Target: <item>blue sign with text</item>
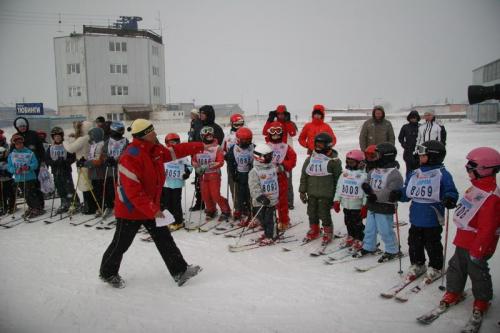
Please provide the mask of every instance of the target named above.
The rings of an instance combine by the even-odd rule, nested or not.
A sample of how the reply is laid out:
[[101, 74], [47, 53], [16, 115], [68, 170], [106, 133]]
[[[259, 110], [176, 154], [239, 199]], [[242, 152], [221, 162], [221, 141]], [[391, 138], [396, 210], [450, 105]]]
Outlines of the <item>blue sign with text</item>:
[[16, 114], [19, 115], [42, 115], [44, 114], [43, 103], [16, 103]]

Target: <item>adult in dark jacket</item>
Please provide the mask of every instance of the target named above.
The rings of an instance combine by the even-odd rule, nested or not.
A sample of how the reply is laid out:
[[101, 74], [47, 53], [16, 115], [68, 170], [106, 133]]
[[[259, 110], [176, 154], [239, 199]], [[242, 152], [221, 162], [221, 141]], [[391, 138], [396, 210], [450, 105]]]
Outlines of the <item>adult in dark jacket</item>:
[[[217, 141], [220, 146], [224, 139], [224, 133], [222, 129], [219, 125], [215, 123], [215, 111], [211, 105], [205, 105], [200, 108], [200, 119], [202, 123], [202, 127], [208, 126], [214, 128], [214, 136]], [[198, 142], [202, 142], [200, 134], [201, 128], [200, 128], [195, 131], [194, 136], [194, 141]]]
[[372, 145], [376, 145], [387, 142], [391, 143], [393, 146], [395, 143], [395, 137], [393, 129], [391, 122], [385, 119], [385, 112], [383, 107], [378, 105], [373, 108], [372, 114], [372, 118], [365, 121], [361, 129], [359, 137], [359, 144], [362, 151], [365, 151], [368, 146]]
[[188, 142], [192, 142], [195, 141], [195, 133], [199, 133], [200, 132], [202, 127], [203, 127], [203, 123], [201, 122], [200, 117], [199, 111], [195, 108], [191, 110], [191, 118], [190, 129], [188, 133]]
[[408, 114], [407, 118], [408, 124], [403, 125], [398, 136], [398, 140], [403, 148], [404, 149], [403, 158], [405, 162], [406, 168], [406, 176], [408, 176], [411, 171], [417, 169], [419, 165], [418, 161], [413, 154], [415, 149], [416, 144], [419, 130], [419, 126], [420, 116], [417, 110], [413, 110]]
[[[224, 139], [224, 133], [222, 129], [219, 125], [215, 123], [215, 111], [211, 105], [205, 105], [200, 108], [199, 113], [200, 117], [199, 122], [201, 123], [201, 127], [198, 127], [200, 123], [196, 123], [196, 128], [194, 128], [194, 133], [192, 141], [198, 142], [202, 142], [200, 134], [201, 128], [206, 126], [210, 127], [214, 129], [214, 136], [220, 146]], [[195, 192], [196, 202], [194, 206], [190, 208], [190, 211], [196, 211], [204, 208], [204, 205], [201, 199], [201, 193], [198, 174], [195, 177]]]

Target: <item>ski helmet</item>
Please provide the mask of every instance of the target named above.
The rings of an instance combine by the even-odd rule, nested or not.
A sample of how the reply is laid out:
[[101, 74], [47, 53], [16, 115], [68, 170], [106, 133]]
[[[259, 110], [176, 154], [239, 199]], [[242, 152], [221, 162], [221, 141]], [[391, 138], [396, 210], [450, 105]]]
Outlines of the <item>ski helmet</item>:
[[418, 155], [428, 155], [428, 160], [427, 165], [437, 165], [442, 164], [446, 155], [446, 149], [444, 145], [440, 142], [436, 140], [431, 140], [423, 143], [422, 145], [418, 145], [416, 148]]
[[276, 109], [276, 113], [282, 113], [287, 112], [287, 108], [286, 105], [278, 105]]
[[[269, 141], [276, 143], [282, 142], [283, 134], [283, 125], [279, 122], [275, 121], [270, 123], [270, 126], [267, 131]], [[277, 137], [275, 138], [272, 137]]]
[[17, 133], [13, 134], [15, 135], [12, 135], [11, 139], [11, 143], [14, 144], [18, 141], [25, 143], [24, 142], [24, 137], [21, 135]]
[[388, 164], [395, 162], [397, 153], [396, 147], [392, 144], [387, 142], [376, 145], [376, 151], [375, 149], [377, 156], [377, 166], [382, 167], [386, 166]]
[[241, 127], [236, 131], [236, 135], [237, 143], [241, 148], [247, 148], [252, 142], [253, 134], [251, 130], [249, 128], [245, 127]]
[[122, 135], [124, 134], [125, 130], [125, 128], [122, 122], [118, 122], [112, 122], [110, 126], [110, 130], [113, 132], [116, 132]]
[[365, 155], [364, 154], [361, 150], [360, 150], [357, 149], [349, 151], [346, 155], [346, 159], [351, 159], [360, 162], [364, 160], [365, 159]]
[[213, 128], [209, 126], [206, 126], [202, 128], [200, 132], [200, 136], [203, 142], [204, 143], [209, 144], [213, 142], [214, 140], [214, 130]]
[[176, 143], [180, 143], [180, 138], [178, 134], [176, 133], [168, 133], [165, 138], [165, 144], [168, 145], [170, 141], [175, 141]]
[[47, 133], [46, 132], [42, 130], [38, 130], [37, 132], [37, 136], [43, 141], [45, 141], [47, 137]]
[[269, 145], [265, 143], [261, 143], [256, 146], [253, 151], [254, 159], [262, 163], [266, 164], [271, 163], [273, 156], [273, 151]]
[[[315, 150], [317, 153], [324, 154], [328, 153], [332, 148], [333, 144], [333, 140], [331, 136], [327, 133], [326, 132], [322, 132], [318, 134], [317, 134], [314, 139], [314, 144]], [[321, 146], [323, 147], [319, 147], [319, 144], [323, 145]]]
[[230, 118], [231, 125], [233, 129], [237, 129], [243, 126], [244, 126], [244, 117], [240, 114], [232, 114]]
[[493, 148], [487, 147], [480, 147], [474, 149], [467, 154], [466, 158], [468, 161], [466, 168], [468, 172], [473, 171], [476, 178], [480, 178], [484, 177], [493, 176], [497, 174], [500, 170], [500, 153]]

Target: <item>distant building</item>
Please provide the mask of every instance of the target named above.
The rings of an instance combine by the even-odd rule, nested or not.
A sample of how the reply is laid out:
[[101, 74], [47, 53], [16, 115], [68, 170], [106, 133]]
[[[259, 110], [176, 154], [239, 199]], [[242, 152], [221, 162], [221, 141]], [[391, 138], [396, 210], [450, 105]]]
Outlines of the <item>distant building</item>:
[[434, 105], [420, 105], [412, 107], [411, 110], [416, 110], [418, 111], [420, 115], [422, 115], [427, 111], [432, 111], [437, 115], [442, 115], [452, 113], [465, 113], [467, 110], [469, 106], [468, 104], [436, 104]]
[[[478, 104], [471, 105], [467, 112], [467, 118], [477, 123], [496, 123], [500, 118], [500, 103], [496, 100], [489, 100]], [[500, 58], [494, 61], [473, 70], [472, 73], [473, 78], [472, 80], [474, 85], [480, 85], [489, 86], [497, 84], [500, 84]]]
[[83, 34], [74, 33], [69, 36], [54, 38], [54, 45], [58, 109], [61, 116], [82, 115], [92, 120], [99, 116], [103, 116], [111, 120], [131, 120], [141, 117], [149, 118], [152, 112], [161, 109], [166, 100], [165, 93], [165, 81], [164, 46], [162, 42], [162, 37], [151, 31], [136, 29], [138, 18], [126, 18], [128, 22], [109, 27], [83, 26]]

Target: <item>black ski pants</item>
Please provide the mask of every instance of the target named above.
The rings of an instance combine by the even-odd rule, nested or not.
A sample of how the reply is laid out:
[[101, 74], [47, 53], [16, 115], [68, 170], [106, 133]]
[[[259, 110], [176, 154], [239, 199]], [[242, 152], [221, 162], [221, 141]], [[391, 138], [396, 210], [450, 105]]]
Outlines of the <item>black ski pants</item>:
[[411, 264], [423, 265], [426, 261], [425, 252], [426, 251], [429, 258], [429, 266], [440, 271], [443, 267], [443, 247], [441, 241], [442, 228], [441, 226], [426, 228], [411, 225], [408, 238], [409, 254]]
[[182, 188], [174, 188], [176, 189], [171, 188], [163, 187], [162, 192], [160, 204], [162, 212], [165, 208], [173, 215], [175, 219], [175, 223], [178, 224], [183, 223], [184, 219], [183, 220], [182, 201]]
[[361, 216], [361, 210], [343, 209], [344, 215], [344, 221], [347, 229], [348, 235], [359, 241], [363, 241], [364, 237], [364, 227]]
[[177, 276], [182, 273], [187, 269], [187, 264], [170, 233], [168, 226], [157, 227], [154, 220], [130, 220], [117, 218], [117, 224], [114, 236], [112, 241], [105, 252], [103, 256], [100, 268], [100, 275], [105, 278], [118, 274], [121, 262], [124, 254], [133, 242], [135, 236], [142, 224], [147, 229], [152, 238], [172, 277]]
[[266, 238], [275, 238], [275, 221], [276, 209], [274, 206], [270, 207], [266, 206], [260, 206], [258, 207], [253, 208], [254, 217], [256, 214], [256, 217], [263, 227]]

